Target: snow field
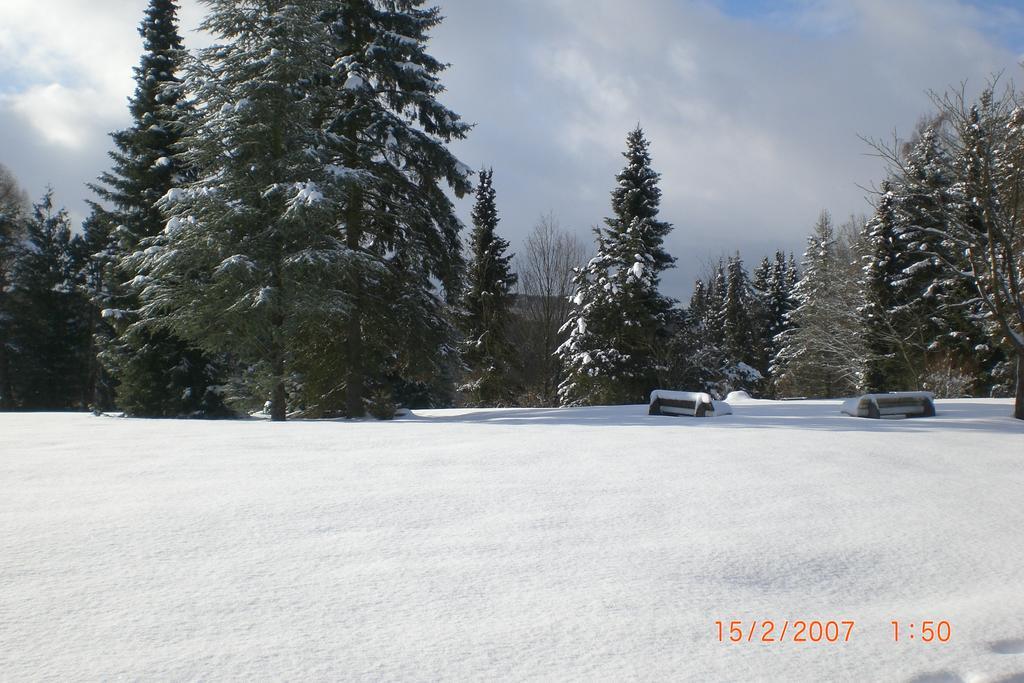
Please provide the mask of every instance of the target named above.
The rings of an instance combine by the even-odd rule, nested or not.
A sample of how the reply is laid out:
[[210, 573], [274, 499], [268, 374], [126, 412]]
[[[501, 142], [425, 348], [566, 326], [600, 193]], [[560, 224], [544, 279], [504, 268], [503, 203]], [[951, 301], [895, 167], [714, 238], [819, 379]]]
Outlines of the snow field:
[[[747, 402], [734, 406], [735, 415], [707, 420], [646, 415], [646, 407], [426, 411], [392, 422], [192, 422], [99, 418], [78, 414], [2, 414], [0, 422], [0, 679], [300, 679], [817, 680], [1022, 680], [1024, 669], [1024, 427], [1011, 419], [1007, 401], [939, 401], [937, 418], [892, 422], [840, 416], [838, 402]], [[856, 620], [850, 643], [719, 643], [715, 620]], [[949, 620], [951, 643], [892, 642], [890, 621]]]

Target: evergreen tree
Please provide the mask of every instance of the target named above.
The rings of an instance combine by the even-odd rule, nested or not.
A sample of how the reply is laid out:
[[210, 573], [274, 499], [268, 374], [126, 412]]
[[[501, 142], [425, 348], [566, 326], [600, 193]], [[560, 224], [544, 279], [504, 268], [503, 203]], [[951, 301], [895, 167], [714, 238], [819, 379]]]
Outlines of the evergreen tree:
[[751, 352], [752, 360], [751, 364], [766, 378], [768, 377], [773, 344], [771, 287], [772, 279], [772, 262], [766, 255], [754, 272], [751, 284], [751, 310], [750, 315], [753, 339]]
[[0, 411], [16, 407], [12, 378], [12, 369], [10, 357], [14, 352], [14, 324], [15, 320], [14, 291], [15, 267], [24, 251], [25, 211], [28, 202], [26, 196], [13, 175], [4, 166], [0, 164]]
[[564, 328], [570, 331], [570, 337], [558, 350], [567, 374], [559, 392], [563, 405], [645, 402], [666, 369], [658, 361], [670, 336], [669, 321], [672, 302], [657, 291], [661, 272], [672, 265], [675, 260], [664, 251], [663, 242], [672, 225], [657, 219], [661, 194], [657, 184], [659, 176], [650, 166], [649, 144], [638, 126], [627, 138], [626, 166], [617, 176], [617, 187], [612, 193], [613, 215], [605, 220], [605, 229], [595, 229], [598, 252], [585, 268], [577, 269], [575, 306]]
[[13, 392], [21, 407], [36, 409], [84, 408], [88, 401], [85, 391], [87, 338], [88, 328], [84, 320], [85, 304], [78, 291], [76, 254], [79, 250], [79, 238], [73, 237], [66, 211], [54, 207], [52, 191], [48, 190], [41, 200], [33, 206], [31, 215], [26, 223], [25, 248], [15, 266], [13, 281], [13, 357], [11, 363]]
[[711, 329], [718, 321], [721, 302], [715, 291], [718, 273], [706, 282], [697, 279], [684, 320], [673, 338], [672, 350], [674, 358], [672, 377], [672, 387], [712, 391], [721, 380], [725, 359], [722, 347], [721, 329]]
[[[338, 80], [342, 85], [341, 97], [328, 96], [324, 132], [336, 142], [333, 163], [341, 172], [339, 203], [348, 249], [356, 256], [349, 291], [351, 302], [342, 332], [346, 414], [360, 416], [368, 387], [386, 391], [387, 378], [399, 378], [401, 383], [433, 384], [433, 401], [449, 396], [452, 384], [436, 385], [438, 378], [451, 377], [456, 352], [447, 308], [462, 291], [463, 262], [458, 234], [461, 226], [440, 181], [446, 183], [460, 197], [470, 190], [469, 170], [452, 155], [446, 144], [464, 137], [471, 127], [437, 100], [444, 88], [438, 77], [447, 67], [425, 52], [430, 32], [442, 19], [437, 8], [422, 9], [423, 0], [388, 3], [354, 0], [326, 3]], [[372, 281], [379, 276], [388, 281], [398, 300], [381, 299], [373, 295]]]
[[[902, 274], [891, 282], [894, 294], [889, 313], [904, 342], [900, 346], [912, 388], [926, 386], [937, 364], [956, 367], [973, 376], [976, 389], [991, 382], [989, 374], [1002, 355], [999, 349], [987, 348], [988, 336], [975, 294], [963, 278], [948, 278], [939, 253], [945, 250], [944, 237], [956, 201], [955, 174], [952, 169], [953, 159], [933, 124], [925, 129], [916, 143], [910, 147], [903, 173], [897, 185], [896, 202], [902, 251], [899, 255]], [[945, 395], [941, 387], [927, 386]]]
[[714, 272], [708, 281], [704, 319], [704, 326], [707, 344], [720, 350], [724, 357], [726, 344], [725, 325], [725, 303], [728, 286], [728, 277], [724, 261], [720, 259]]
[[863, 354], [857, 295], [859, 291], [851, 265], [839, 258], [839, 245], [829, 214], [823, 211], [815, 227], [815, 232], [808, 239], [808, 248], [804, 255], [802, 274], [794, 290], [795, 308], [789, 315], [787, 329], [779, 336], [780, 348], [773, 362], [772, 371], [779, 391], [785, 394], [819, 397], [833, 397], [851, 394], [860, 386]]
[[769, 396], [776, 396], [776, 378], [773, 369], [774, 360], [780, 349], [780, 345], [786, 331], [791, 328], [791, 318], [790, 314], [796, 305], [794, 296], [795, 282], [798, 278], [794, 260], [791, 254], [788, 260], [782, 251], [777, 251], [772, 264], [765, 304], [765, 326], [763, 334], [767, 363], [764, 373], [767, 378], [766, 389]]
[[116, 298], [115, 291], [120, 289], [111, 276], [114, 271], [117, 256], [111, 248], [110, 222], [95, 211], [83, 222], [76, 261], [80, 266], [77, 274], [80, 292], [86, 302], [85, 321], [88, 330], [87, 369], [86, 390], [90, 406], [97, 411], [110, 410], [115, 407], [116, 381], [109, 370], [111, 366], [104, 362], [105, 356], [113, 351], [117, 344], [116, 330], [109, 319], [103, 317], [103, 311], [110, 309]]
[[724, 349], [731, 364], [744, 363], [751, 366], [756, 363], [754, 325], [751, 317], [753, 302], [750, 283], [741, 258], [738, 253], [728, 260], [726, 290], [722, 309]]
[[908, 383], [914, 383], [907, 375], [907, 366], [902, 355], [905, 348], [906, 318], [898, 313], [907, 309], [906, 289], [895, 286], [907, 282], [905, 271], [907, 265], [903, 243], [899, 237], [900, 230], [896, 196], [890, 182], [886, 180], [881, 187], [881, 195], [873, 217], [866, 225], [866, 239], [871, 251], [865, 258], [862, 280], [864, 302], [861, 313], [867, 355], [864, 376], [865, 391], [876, 392], [909, 389]]
[[223, 382], [223, 367], [151, 319], [139, 319], [138, 270], [124, 261], [142, 242], [159, 234], [166, 225], [157, 201], [190, 174], [179, 153], [182, 128], [188, 113], [179, 73], [186, 56], [177, 27], [177, 3], [173, 0], [151, 0], [139, 29], [145, 45], [139, 66], [134, 69], [136, 89], [129, 103], [133, 126], [112, 134], [115, 148], [110, 154], [114, 165], [91, 187], [109, 208], [94, 202], [92, 214], [84, 227], [90, 258], [83, 275], [91, 302], [103, 314], [94, 316], [91, 324], [94, 349], [102, 362], [92, 368], [93, 402], [100, 408], [110, 407], [109, 391], [117, 381], [117, 402], [129, 415], [161, 417], [222, 414], [226, 411], [215, 387]]
[[393, 376], [418, 381], [438, 372], [452, 332], [443, 303], [435, 291], [435, 279], [454, 293], [461, 270], [457, 220], [438, 180], [444, 179], [461, 195], [468, 187], [467, 170], [446, 150], [445, 143], [469, 129], [435, 99], [443, 89], [436, 76], [445, 66], [425, 53], [426, 33], [441, 20], [436, 10], [419, 10], [420, 1], [383, 5], [370, 1], [273, 3], [249, 9], [226, 0], [215, 0], [203, 27], [225, 42], [202, 51], [186, 75], [197, 106], [184, 140], [196, 179], [167, 193], [163, 203], [172, 215], [167, 230], [134, 258], [149, 279], [144, 287], [146, 310], [210, 350], [232, 351], [246, 364], [254, 395], [269, 396], [272, 419], [285, 419], [290, 392], [294, 406], [323, 415], [343, 399], [347, 416], [363, 416], [369, 391], [386, 391]]
[[467, 270], [466, 289], [462, 301], [462, 329], [466, 339], [463, 348], [463, 358], [469, 369], [468, 381], [462, 388], [471, 404], [488, 406], [506, 405], [514, 394], [510, 369], [514, 358], [508, 335], [512, 290], [518, 280], [511, 268], [512, 255], [506, 253], [510, 244], [495, 233], [499, 219], [492, 182], [493, 169], [480, 171], [475, 203], [472, 213], [473, 230], [470, 243], [471, 255]]

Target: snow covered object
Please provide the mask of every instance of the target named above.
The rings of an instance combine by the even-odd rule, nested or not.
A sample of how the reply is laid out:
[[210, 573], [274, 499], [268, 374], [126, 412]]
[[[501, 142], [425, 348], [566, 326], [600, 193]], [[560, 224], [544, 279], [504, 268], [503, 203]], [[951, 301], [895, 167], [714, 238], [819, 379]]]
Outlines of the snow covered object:
[[462, 331], [465, 337], [460, 351], [469, 373], [461, 389], [470, 405], [498, 407], [507, 405], [513, 394], [511, 370], [515, 355], [508, 337], [512, 290], [518, 279], [511, 266], [512, 255], [508, 253], [509, 243], [495, 232], [499, 221], [493, 184], [493, 169], [482, 169], [480, 173], [472, 216], [473, 229], [470, 240], [470, 255], [460, 313]]
[[655, 390], [650, 393], [649, 408], [649, 415], [659, 415], [705, 417], [713, 417], [732, 414], [731, 406], [725, 401], [714, 400], [711, 395], [703, 392], [691, 392], [660, 390]]
[[868, 394], [846, 400], [841, 407], [841, 412], [854, 417], [872, 418], [876, 419], [885, 418], [933, 417], [936, 413], [933, 394], [929, 392], [891, 392], [885, 393]]
[[606, 228], [596, 228], [597, 254], [587, 265], [575, 270], [573, 308], [563, 328], [570, 336], [557, 350], [567, 375], [558, 389], [562, 405], [612, 404], [641, 402], [657, 383], [660, 369], [658, 354], [670, 336], [668, 326], [672, 302], [658, 291], [660, 273], [675, 262], [662, 247], [672, 225], [657, 219], [661, 193], [657, 185], [659, 176], [650, 166], [649, 144], [639, 126], [627, 137], [626, 166], [617, 176], [617, 187], [612, 193], [613, 215], [605, 220]]

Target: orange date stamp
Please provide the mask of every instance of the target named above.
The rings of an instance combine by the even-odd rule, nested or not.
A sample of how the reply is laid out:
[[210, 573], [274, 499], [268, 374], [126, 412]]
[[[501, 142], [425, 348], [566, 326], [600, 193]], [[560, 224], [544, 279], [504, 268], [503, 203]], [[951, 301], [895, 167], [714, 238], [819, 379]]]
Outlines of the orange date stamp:
[[727, 643], [777, 643], [789, 642], [794, 643], [829, 643], [850, 642], [855, 626], [855, 620], [788, 620], [778, 621], [765, 619], [746, 621], [742, 620], [722, 621], [715, 621], [718, 642]]
[[[851, 619], [839, 620], [804, 619], [788, 620], [755, 619], [751, 620], [716, 620], [714, 624], [717, 642], [725, 643], [849, 643], [855, 634], [856, 621]], [[952, 637], [952, 626], [948, 620], [924, 620], [917, 622], [891, 620], [891, 642], [948, 643]]]

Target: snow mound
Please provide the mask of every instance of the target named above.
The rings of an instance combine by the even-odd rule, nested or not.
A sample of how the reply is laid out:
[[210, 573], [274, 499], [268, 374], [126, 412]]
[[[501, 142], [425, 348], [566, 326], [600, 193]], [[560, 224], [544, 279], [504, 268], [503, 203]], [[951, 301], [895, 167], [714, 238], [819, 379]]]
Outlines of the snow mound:
[[715, 400], [712, 401], [714, 416], [732, 415], [733, 413], [731, 406], [727, 401]]
[[727, 395], [725, 400], [730, 403], [740, 403], [755, 400], [745, 391], [740, 390], [736, 391], [732, 391]]

